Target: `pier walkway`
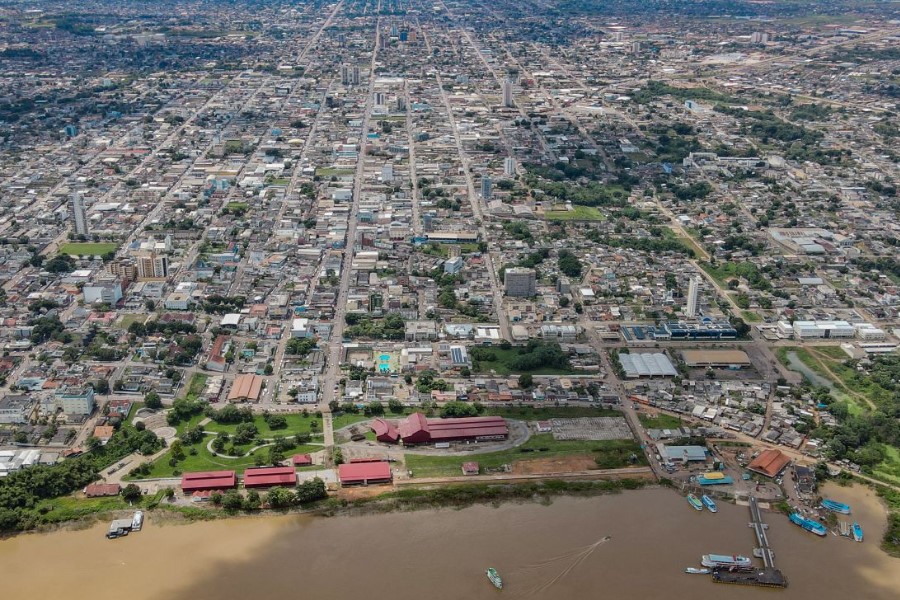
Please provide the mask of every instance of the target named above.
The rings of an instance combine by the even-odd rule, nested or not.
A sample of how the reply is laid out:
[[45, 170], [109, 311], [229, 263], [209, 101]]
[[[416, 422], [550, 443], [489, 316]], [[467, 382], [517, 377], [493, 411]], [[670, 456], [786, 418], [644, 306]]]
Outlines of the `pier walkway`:
[[774, 553], [770, 547], [766, 533], [767, 525], [763, 522], [756, 497], [750, 496], [749, 503], [751, 518], [750, 527], [753, 528], [757, 538], [757, 547], [761, 555], [765, 568], [775, 568]]

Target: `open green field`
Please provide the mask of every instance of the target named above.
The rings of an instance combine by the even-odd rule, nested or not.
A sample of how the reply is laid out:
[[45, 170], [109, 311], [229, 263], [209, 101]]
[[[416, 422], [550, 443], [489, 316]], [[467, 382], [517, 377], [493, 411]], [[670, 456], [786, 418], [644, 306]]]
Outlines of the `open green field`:
[[186, 395], [195, 398], [201, 394], [204, 390], [208, 379], [207, 375], [200, 373], [194, 373], [191, 378], [186, 391]]
[[886, 458], [872, 469], [872, 476], [895, 485], [900, 485], [900, 450], [897, 448], [883, 443], [882, 448]]
[[[335, 431], [356, 423], [370, 420], [374, 417], [358, 414], [343, 413], [339, 415], [332, 417], [332, 426]], [[391, 413], [386, 413], [385, 418], [389, 419], [394, 418], [402, 418], [403, 415], [395, 415]]]
[[77, 498], [70, 495], [41, 501], [37, 508], [42, 514], [42, 520], [49, 523], [70, 521], [93, 514], [116, 510], [127, 509], [128, 505], [120, 496], [97, 498]]
[[[213, 436], [204, 436], [203, 440], [197, 444], [183, 446], [185, 456], [184, 460], [177, 462], [174, 466], [170, 464], [171, 454], [167, 452], [152, 464], [150, 473], [141, 477], [142, 479], [178, 477], [185, 472], [219, 470], [239, 470], [256, 466], [256, 455], [259, 454], [267, 458], [269, 453], [269, 447], [262, 447], [249, 456], [231, 458], [214, 455], [206, 448]], [[301, 445], [285, 453], [285, 456], [315, 452], [322, 450], [324, 446], [310, 445]], [[253, 444], [240, 447], [242, 452], [248, 451]], [[126, 480], [136, 479], [127, 475]], [[192, 449], [196, 450], [196, 455], [191, 454]]]
[[[509, 362], [518, 355], [518, 349], [514, 347], [507, 350], [497, 347], [491, 347], [490, 351], [496, 355], [496, 361], [477, 360], [477, 372], [483, 373], [493, 371], [500, 375], [507, 375], [514, 372], [509, 365]], [[562, 375], [583, 372], [572, 369], [562, 369], [551, 367], [544, 367], [526, 372], [536, 375]], [[522, 371], [514, 371], [518, 374]]]
[[118, 250], [119, 245], [115, 243], [83, 243], [69, 242], [62, 245], [59, 250], [59, 254], [66, 254], [76, 256], [90, 255], [91, 256], [101, 255]]
[[244, 202], [229, 202], [225, 205], [227, 209], [233, 211], [246, 211], [248, 208], [248, 204]]
[[741, 314], [742, 318], [748, 323], [757, 323], [762, 321], [762, 317], [755, 312], [748, 310], [743, 310]]
[[[256, 426], [260, 436], [264, 438], [271, 438], [278, 435], [287, 437], [298, 434], [322, 433], [322, 419], [311, 414], [305, 416], [301, 414], [287, 414], [283, 415], [287, 423], [287, 428], [272, 430], [261, 415], [254, 415], [253, 422]], [[234, 434], [238, 424], [221, 424], [213, 421], [203, 426], [205, 431]], [[309, 425], [317, 421], [317, 428], [313, 431]]]
[[[490, 453], [459, 456], [438, 456], [406, 454], [405, 459], [407, 468], [412, 471], [414, 477], [449, 477], [462, 475], [461, 466], [463, 462], [477, 461], [483, 474], [486, 469], [496, 469], [502, 465], [530, 459], [544, 459], [578, 455], [595, 457], [599, 468], [615, 468], [646, 464], [645, 456], [636, 441], [628, 440], [600, 441], [555, 441], [551, 433], [534, 435], [524, 444], [514, 449]], [[633, 453], [638, 460], [633, 464], [630, 459]]]
[[576, 205], [571, 211], [565, 210], [558, 210], [548, 211], [544, 214], [546, 219], [552, 221], [602, 221], [607, 220], [605, 216], [600, 210], [595, 207]]
[[143, 323], [147, 320], [148, 316], [147, 314], [130, 314], [124, 314], [116, 324], [115, 326], [123, 330], [127, 330], [131, 324], [136, 322]]
[[354, 174], [354, 169], [341, 169], [329, 167], [323, 167], [315, 169], [315, 175], [320, 177], [343, 176], [348, 176]]
[[653, 417], [641, 413], [638, 416], [640, 422], [643, 427], [647, 429], [672, 429], [681, 427], [682, 423], [678, 417], [673, 416], [663, 413], [658, 413]]

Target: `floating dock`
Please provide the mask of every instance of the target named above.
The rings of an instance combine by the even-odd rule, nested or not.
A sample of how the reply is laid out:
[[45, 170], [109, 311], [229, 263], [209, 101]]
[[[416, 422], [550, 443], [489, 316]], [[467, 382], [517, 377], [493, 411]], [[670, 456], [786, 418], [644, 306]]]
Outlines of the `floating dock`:
[[787, 588], [787, 581], [780, 570], [772, 568], [765, 568], [760, 570], [756, 570], [749, 572], [734, 572], [723, 570], [718, 570], [713, 572], [712, 577], [713, 581], [717, 583], [735, 584], [777, 588]]
[[757, 539], [757, 547], [754, 551], [754, 556], [761, 558], [765, 567], [761, 569], [754, 569], [748, 572], [742, 572], [725, 569], [715, 569], [712, 575], [713, 581], [717, 583], [735, 584], [777, 588], [787, 588], [787, 581], [782, 572], [775, 567], [774, 554], [769, 544], [766, 533], [768, 526], [763, 522], [756, 497], [751, 496], [749, 500], [751, 519], [749, 526], [753, 529]]

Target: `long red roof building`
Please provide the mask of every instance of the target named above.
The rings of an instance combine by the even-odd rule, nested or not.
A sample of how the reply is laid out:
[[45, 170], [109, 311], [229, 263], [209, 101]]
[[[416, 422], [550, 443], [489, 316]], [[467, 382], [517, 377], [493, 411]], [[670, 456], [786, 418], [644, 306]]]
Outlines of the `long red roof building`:
[[380, 442], [395, 443], [401, 439], [404, 445], [411, 445], [470, 440], [484, 441], [489, 440], [500, 440], [508, 438], [509, 432], [507, 423], [502, 417], [494, 416], [441, 419], [427, 419], [423, 413], [414, 413], [400, 421], [396, 427], [382, 419], [374, 419], [371, 426]]
[[192, 472], [183, 474], [181, 486], [184, 493], [188, 493], [199, 491], [225, 490], [237, 488], [237, 480], [236, 471], [231, 471]]
[[296, 470], [291, 466], [285, 467], [282, 466], [278, 467], [249, 468], [244, 471], [243, 478], [244, 488], [255, 488], [279, 486], [294, 486], [297, 482]]
[[390, 463], [383, 461], [366, 461], [341, 464], [338, 468], [339, 479], [342, 486], [353, 485], [367, 485], [377, 483], [390, 483], [393, 477], [391, 472]]

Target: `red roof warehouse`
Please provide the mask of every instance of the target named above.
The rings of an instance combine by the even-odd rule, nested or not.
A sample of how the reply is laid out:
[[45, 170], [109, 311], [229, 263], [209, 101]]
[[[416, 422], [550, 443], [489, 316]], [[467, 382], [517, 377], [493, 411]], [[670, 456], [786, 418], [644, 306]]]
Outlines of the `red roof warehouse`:
[[184, 493], [189, 493], [197, 491], [218, 490], [222, 490], [233, 489], [237, 487], [237, 477], [235, 471], [214, 471], [212, 472], [195, 472], [183, 474], [181, 486]]
[[749, 470], [774, 478], [789, 464], [791, 459], [780, 451], [775, 449], [767, 449], [759, 454], [747, 467]]
[[422, 413], [414, 413], [399, 423], [397, 429], [404, 445], [411, 445], [466, 440], [488, 440], [507, 439], [509, 432], [508, 427], [503, 417], [495, 416], [441, 419], [426, 419]]
[[279, 467], [257, 468], [245, 469], [243, 476], [244, 488], [254, 488], [278, 486], [294, 486], [297, 482], [296, 472], [293, 466], [287, 467]]
[[390, 467], [390, 463], [383, 461], [375, 462], [357, 462], [339, 465], [339, 478], [342, 486], [355, 485], [367, 485], [375, 483], [390, 483], [392, 480], [392, 473]]

